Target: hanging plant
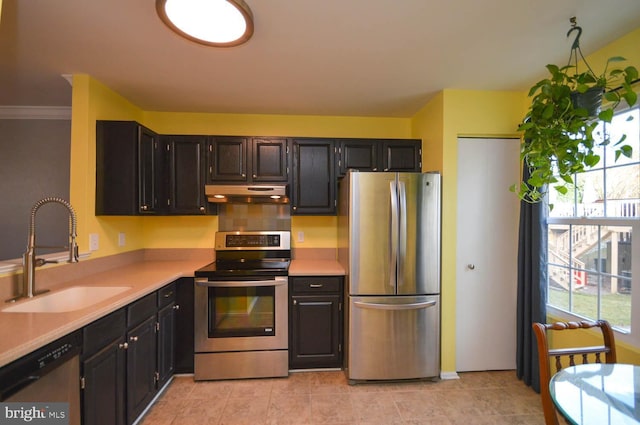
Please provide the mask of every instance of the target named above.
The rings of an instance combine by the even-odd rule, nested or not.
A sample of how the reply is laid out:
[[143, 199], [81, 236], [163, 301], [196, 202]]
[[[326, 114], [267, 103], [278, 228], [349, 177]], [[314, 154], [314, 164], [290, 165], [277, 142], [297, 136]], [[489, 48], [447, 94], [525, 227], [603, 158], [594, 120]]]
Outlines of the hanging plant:
[[[528, 94], [532, 99], [530, 107], [518, 129], [523, 132], [523, 142], [521, 146], [521, 159], [529, 171], [529, 178], [510, 188], [523, 200], [534, 203], [541, 201], [550, 186], [562, 194], [566, 194], [573, 183], [573, 176], [599, 163], [600, 157], [595, 149], [612, 143], [607, 133], [599, 140], [594, 139], [594, 132], [600, 121], [611, 123], [616, 108], [623, 101], [631, 107], [637, 103], [637, 95], [631, 85], [638, 80], [638, 70], [633, 66], [610, 68], [612, 64], [625, 61], [624, 57], [612, 57], [608, 60], [603, 73], [595, 74], [582, 55], [579, 45], [580, 29], [572, 18], [573, 27], [566, 36], [575, 30], [579, 32], [572, 46], [569, 64], [563, 67], [551, 64], [546, 66], [550, 75], [533, 86]], [[614, 142], [616, 160], [622, 155], [630, 157], [633, 149], [624, 143], [624, 135]], [[578, 72], [578, 53], [587, 69], [583, 72]], [[576, 63], [571, 64], [572, 57]]]

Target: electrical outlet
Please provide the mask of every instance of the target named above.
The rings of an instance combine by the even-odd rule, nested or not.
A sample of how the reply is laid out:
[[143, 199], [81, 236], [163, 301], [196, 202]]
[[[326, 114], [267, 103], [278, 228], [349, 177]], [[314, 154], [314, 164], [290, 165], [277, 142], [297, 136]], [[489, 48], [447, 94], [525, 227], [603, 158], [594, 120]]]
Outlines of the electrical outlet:
[[99, 235], [94, 233], [90, 234], [89, 235], [89, 247], [90, 251], [95, 251], [99, 249]]
[[303, 231], [299, 231], [297, 234], [297, 238], [298, 242], [304, 242], [304, 233]]
[[118, 245], [121, 247], [125, 246], [126, 242], [125, 234], [124, 232], [120, 232], [118, 235]]

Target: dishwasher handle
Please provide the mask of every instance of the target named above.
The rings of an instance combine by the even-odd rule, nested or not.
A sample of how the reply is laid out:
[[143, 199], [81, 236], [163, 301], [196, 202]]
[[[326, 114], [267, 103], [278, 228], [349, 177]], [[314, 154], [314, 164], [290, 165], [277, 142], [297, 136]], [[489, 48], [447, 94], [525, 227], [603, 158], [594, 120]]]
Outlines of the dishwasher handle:
[[269, 286], [275, 286], [286, 285], [289, 280], [285, 277], [281, 277], [276, 279], [264, 280], [236, 281], [210, 281], [206, 278], [196, 278], [194, 283], [198, 286], [205, 287], [223, 287], [242, 288], [246, 287]]
[[416, 303], [398, 304], [374, 303], [355, 301], [354, 305], [361, 308], [373, 309], [386, 310], [411, 310], [427, 308], [434, 306], [438, 303], [435, 299], [430, 301]]

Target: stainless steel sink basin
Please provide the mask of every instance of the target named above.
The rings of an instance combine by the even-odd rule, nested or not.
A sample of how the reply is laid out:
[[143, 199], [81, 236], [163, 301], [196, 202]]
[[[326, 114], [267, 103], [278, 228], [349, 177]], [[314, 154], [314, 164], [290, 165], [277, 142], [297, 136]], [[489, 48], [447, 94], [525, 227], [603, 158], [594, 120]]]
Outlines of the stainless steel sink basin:
[[20, 301], [14, 305], [1, 310], [2, 312], [13, 313], [50, 313], [69, 312], [86, 308], [119, 294], [132, 288], [130, 287], [113, 287], [75, 286], [59, 291], [47, 293], [25, 301]]

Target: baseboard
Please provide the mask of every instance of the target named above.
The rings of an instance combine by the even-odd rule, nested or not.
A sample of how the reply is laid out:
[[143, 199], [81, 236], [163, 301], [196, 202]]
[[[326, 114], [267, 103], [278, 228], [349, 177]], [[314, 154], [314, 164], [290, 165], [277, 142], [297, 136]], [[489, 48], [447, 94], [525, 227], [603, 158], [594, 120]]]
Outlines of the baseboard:
[[440, 375], [440, 379], [443, 380], [449, 380], [460, 379], [459, 374], [458, 376], [457, 372], [441, 372]]

